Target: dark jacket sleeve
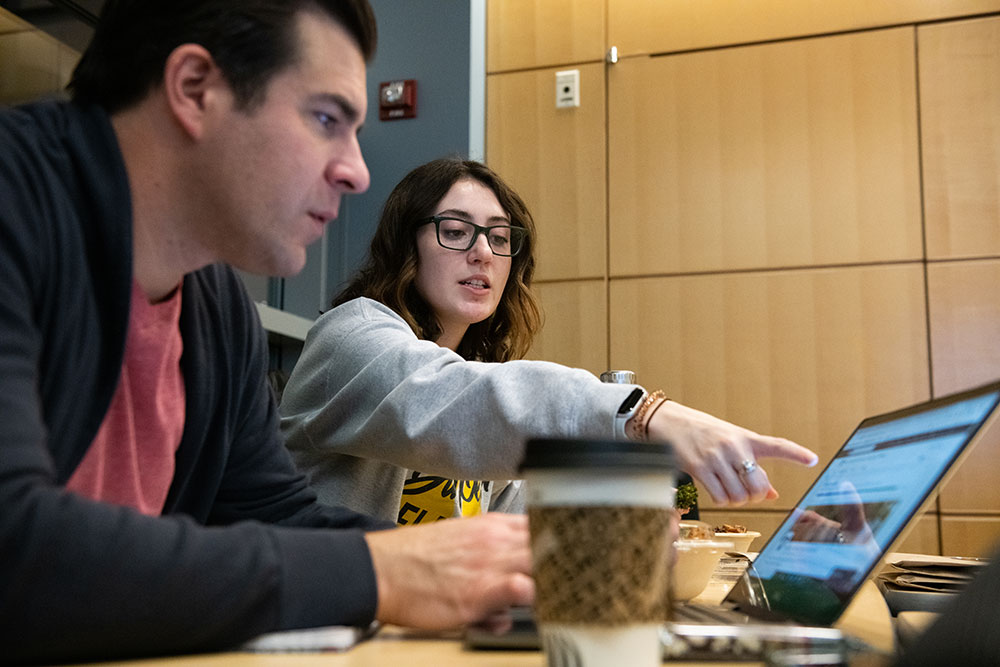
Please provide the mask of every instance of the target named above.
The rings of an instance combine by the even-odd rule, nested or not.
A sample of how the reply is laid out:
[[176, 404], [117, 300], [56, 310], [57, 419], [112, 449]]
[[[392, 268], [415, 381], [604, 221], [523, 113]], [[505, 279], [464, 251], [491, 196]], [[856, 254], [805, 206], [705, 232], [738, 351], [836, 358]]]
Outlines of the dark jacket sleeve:
[[[94, 282], [117, 269], [101, 262], [87, 263], [105, 243], [90, 246], [66, 218], [86, 200], [97, 210], [120, 165], [102, 163], [103, 155], [63, 160], [58, 164], [84, 164], [96, 174], [84, 193], [69, 193], [61, 204], [54, 193], [84, 177], [47, 172], [37, 160], [11, 158], [17, 136], [5, 135], [0, 121], [0, 359], [0, 609], [0, 634], [5, 662], [55, 662], [226, 649], [265, 631], [328, 624], [366, 624], [372, 620], [377, 600], [372, 566], [362, 530], [382, 526], [358, 514], [318, 507], [304, 481], [290, 465], [276, 434], [275, 417], [263, 384], [246, 387], [243, 402], [228, 389], [261, 373], [261, 332], [249, 329], [240, 337], [255, 349], [252, 359], [211, 367], [216, 374], [242, 369], [229, 386], [204, 373], [191, 381], [186, 426], [164, 517], [147, 517], [130, 509], [87, 500], [62, 488], [106, 408], [108, 376], [117, 379], [117, 369], [106, 360], [120, 355], [107, 343], [112, 317], [126, 317]], [[242, 326], [240, 316], [206, 302], [203, 312], [215, 327]], [[212, 348], [185, 340], [185, 354], [196, 360], [198, 348], [211, 357]], [[119, 197], [107, 206], [128, 211], [128, 199]], [[128, 230], [110, 228], [108, 234], [128, 237]], [[234, 356], [247, 348], [231, 346]], [[30, 145], [23, 155], [38, 155]]]

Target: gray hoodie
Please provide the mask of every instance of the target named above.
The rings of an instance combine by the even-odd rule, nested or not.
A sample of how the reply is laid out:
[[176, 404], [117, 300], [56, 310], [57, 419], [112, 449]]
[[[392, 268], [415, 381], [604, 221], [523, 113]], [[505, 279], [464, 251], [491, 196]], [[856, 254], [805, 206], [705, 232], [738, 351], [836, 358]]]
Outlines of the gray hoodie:
[[[281, 407], [283, 435], [299, 467], [311, 475], [313, 486], [322, 501], [408, 524], [417, 517], [416, 511], [407, 511], [404, 494], [434, 475], [449, 480], [500, 480], [480, 485], [481, 511], [522, 511], [521, 482], [513, 481], [526, 439], [534, 437], [616, 438], [615, 412], [636, 385], [603, 383], [590, 372], [543, 361], [471, 362], [431, 341], [419, 340], [403, 319], [383, 304], [361, 297], [329, 311], [319, 318], [307, 336], [303, 352], [284, 390]], [[461, 493], [455, 493], [453, 517], [461, 514]], [[435, 489], [454, 491], [442, 482]]]

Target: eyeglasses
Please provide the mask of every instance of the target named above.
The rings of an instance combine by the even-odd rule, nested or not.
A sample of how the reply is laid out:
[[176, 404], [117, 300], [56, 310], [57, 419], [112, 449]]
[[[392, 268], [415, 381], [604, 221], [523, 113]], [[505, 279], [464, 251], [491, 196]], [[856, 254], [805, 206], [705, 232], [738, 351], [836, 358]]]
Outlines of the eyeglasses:
[[431, 223], [435, 224], [438, 243], [444, 248], [459, 251], [465, 251], [473, 247], [480, 234], [485, 236], [494, 255], [507, 257], [516, 255], [520, 250], [527, 235], [527, 230], [521, 227], [505, 225], [499, 225], [484, 227], [465, 220], [443, 216], [432, 216], [419, 222], [417, 226]]

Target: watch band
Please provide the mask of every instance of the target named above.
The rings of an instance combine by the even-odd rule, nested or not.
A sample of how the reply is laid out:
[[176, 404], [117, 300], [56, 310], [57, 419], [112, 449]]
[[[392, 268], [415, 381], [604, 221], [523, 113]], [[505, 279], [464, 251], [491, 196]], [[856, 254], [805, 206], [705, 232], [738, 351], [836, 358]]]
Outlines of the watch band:
[[616, 414], [615, 423], [616, 433], [620, 438], [625, 439], [626, 435], [625, 426], [627, 421], [632, 418], [645, 397], [646, 393], [644, 389], [636, 387], [626, 398], [620, 406]]

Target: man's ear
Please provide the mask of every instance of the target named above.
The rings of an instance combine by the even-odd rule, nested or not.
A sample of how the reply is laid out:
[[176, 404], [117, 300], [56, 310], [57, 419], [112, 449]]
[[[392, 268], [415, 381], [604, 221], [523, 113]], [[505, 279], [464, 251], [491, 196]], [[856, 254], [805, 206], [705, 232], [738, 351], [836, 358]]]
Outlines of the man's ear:
[[170, 53], [164, 67], [163, 87], [169, 109], [180, 126], [193, 138], [200, 138], [205, 128], [206, 114], [211, 105], [220, 102], [220, 85], [228, 94], [228, 87], [222, 74], [211, 55], [203, 46], [188, 43], [180, 45]]

